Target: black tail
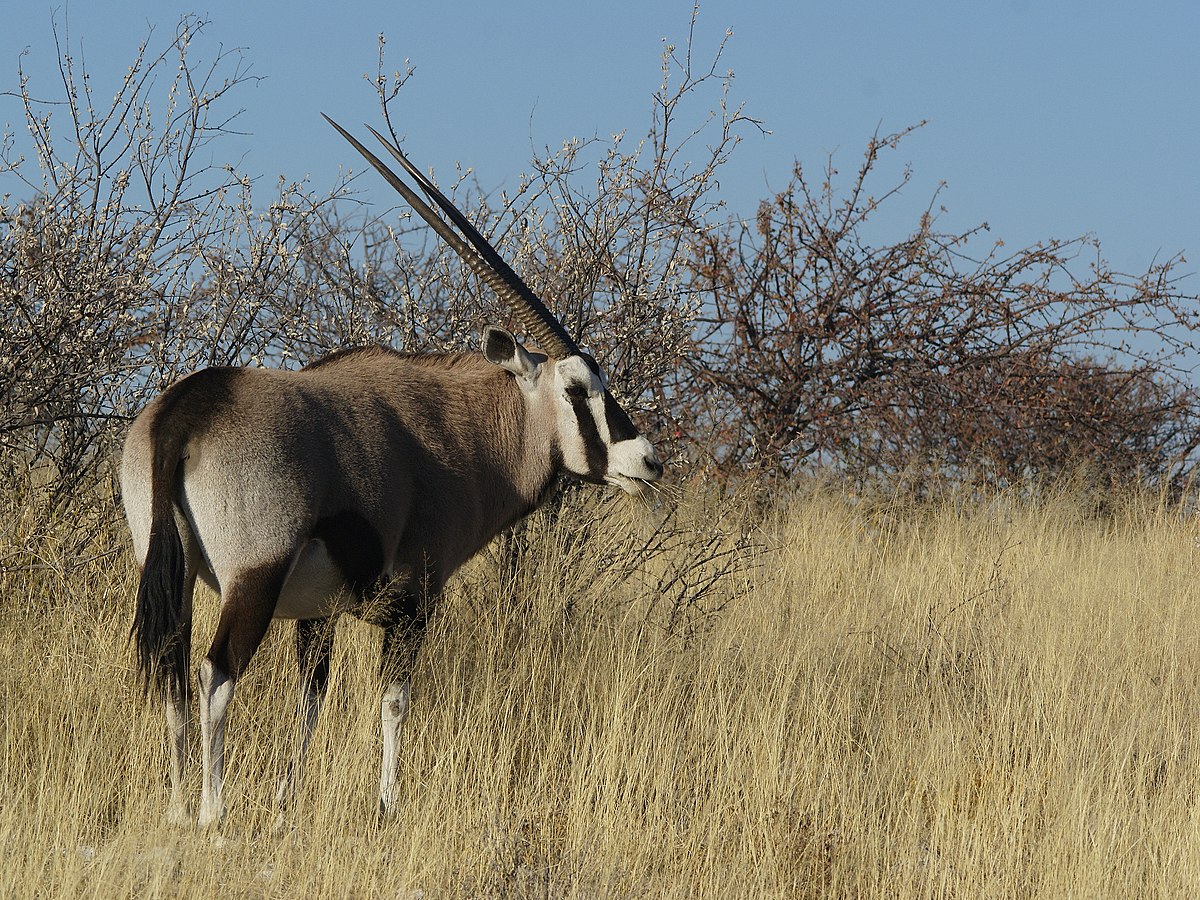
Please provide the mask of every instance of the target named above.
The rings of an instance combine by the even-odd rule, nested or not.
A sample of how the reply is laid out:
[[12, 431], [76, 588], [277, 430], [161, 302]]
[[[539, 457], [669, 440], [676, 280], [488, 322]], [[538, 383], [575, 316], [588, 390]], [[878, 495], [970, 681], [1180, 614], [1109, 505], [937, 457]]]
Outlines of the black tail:
[[165, 694], [169, 692], [178, 697], [186, 697], [190, 657], [191, 621], [184, 609], [185, 554], [171, 499], [172, 489], [168, 479], [155, 477], [152, 489], [152, 519], [148, 550], [139, 585], [131, 634], [135, 642], [139, 670], [144, 691], [148, 694], [152, 684]]

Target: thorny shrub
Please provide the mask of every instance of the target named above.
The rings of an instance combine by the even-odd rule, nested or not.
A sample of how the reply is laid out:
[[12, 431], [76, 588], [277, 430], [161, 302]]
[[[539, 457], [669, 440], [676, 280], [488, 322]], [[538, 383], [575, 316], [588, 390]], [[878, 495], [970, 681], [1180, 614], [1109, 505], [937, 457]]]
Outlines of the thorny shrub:
[[[36, 153], [33, 160], [16, 154], [14, 136], [6, 134], [0, 158], [6, 193], [0, 196], [0, 319], [0, 455], [9, 478], [36, 468], [38, 485], [60, 499], [110, 477], [112, 453], [129, 417], [165, 385], [206, 364], [263, 364], [296, 367], [343, 346], [381, 341], [403, 349], [461, 349], [475, 344], [482, 321], [511, 322], [461, 260], [406, 215], [394, 221], [357, 215], [345, 179], [323, 194], [282, 180], [264, 205], [261, 188], [231, 166], [204, 165], [239, 113], [224, 111], [249, 76], [239, 52], [222, 50], [206, 63], [195, 48], [207, 22], [188, 15], [160, 49], [148, 35], [110, 105], [101, 103], [89, 75], [59, 43], [65, 109], [35, 94], [23, 71], [16, 91]], [[716, 208], [714, 173], [737, 142], [737, 127], [748, 120], [726, 103], [730, 77], [717, 73], [723, 42], [709, 67], [693, 68], [692, 56], [667, 45], [650, 125], [643, 139], [572, 141], [537, 158], [513, 195], [489, 196], [461, 171], [447, 191], [606, 365], [629, 404], [654, 414], [663, 400], [659, 387], [688, 347], [695, 309], [681, 289], [685, 235]], [[382, 35], [378, 75], [371, 80], [390, 130], [389, 106], [412, 71], [385, 77]], [[675, 124], [711, 86], [722, 92], [719, 107], [690, 128]]]
[[870, 140], [861, 166], [842, 190], [831, 158], [817, 181], [797, 162], [787, 187], [760, 205], [756, 219], [700, 233], [690, 258], [691, 285], [703, 299], [694, 352], [676, 382], [678, 426], [720, 467], [737, 471], [753, 465], [786, 474], [817, 466], [861, 478], [905, 472], [906, 477], [976, 479], [1002, 484], [1069, 473], [1082, 464], [1121, 483], [1136, 478], [1183, 480], [1192, 468], [1198, 440], [1196, 396], [1188, 368], [1197, 359], [1198, 298], [1182, 290], [1182, 256], [1157, 262], [1140, 277], [1112, 271], [1093, 239], [1051, 240], [1011, 252], [998, 240], [978, 253], [987, 224], [958, 234], [937, 230], [936, 194], [910, 235], [895, 243], [873, 244], [866, 236], [869, 217], [909, 183], [911, 171], [877, 194], [871, 181], [881, 154], [898, 146], [911, 129]]
[[[469, 170], [454, 170], [445, 189], [607, 368], [616, 391], [678, 461], [722, 474], [795, 472], [821, 467], [857, 477], [982, 478], [1000, 483], [1089, 465], [1113, 478], [1183, 479], [1190, 473], [1198, 440], [1195, 394], [1184, 368], [1196, 353], [1197, 297], [1182, 291], [1179, 256], [1132, 277], [1112, 271], [1089, 239], [1051, 241], [1011, 252], [998, 242], [978, 252], [986, 226], [951, 235], [937, 230], [936, 195], [910, 235], [890, 244], [868, 240], [866, 222], [910, 180], [871, 192], [877, 161], [912, 130], [870, 139], [862, 166], [842, 190], [831, 158], [817, 184], [797, 162], [790, 183], [749, 221], [722, 217], [716, 177], [745, 129], [759, 127], [730, 96], [732, 74], [720, 71], [725, 41], [702, 63], [693, 58], [696, 9], [685, 45], [664, 45], [662, 76], [645, 133], [570, 141], [536, 156], [511, 193], [482, 191]], [[379, 341], [406, 350], [474, 347], [481, 322], [515, 324], [459, 258], [406, 213], [368, 216], [354, 205], [347, 178], [322, 193], [300, 183], [257, 184], [232, 166], [210, 165], [237, 118], [236, 95], [250, 77], [239, 51], [222, 50], [203, 61], [204, 19], [186, 15], [166, 41], [149, 34], [110, 101], [60, 42], [61, 99], [38, 94], [22, 71], [13, 92], [32, 140], [32, 157], [19, 155], [13, 133], [0, 146], [0, 477], [60, 506], [110, 484], [113, 454], [129, 417], [166, 384], [206, 364], [301, 366], [338, 347]], [[385, 73], [383, 36], [372, 84], [393, 139], [390, 106], [413, 71]]]

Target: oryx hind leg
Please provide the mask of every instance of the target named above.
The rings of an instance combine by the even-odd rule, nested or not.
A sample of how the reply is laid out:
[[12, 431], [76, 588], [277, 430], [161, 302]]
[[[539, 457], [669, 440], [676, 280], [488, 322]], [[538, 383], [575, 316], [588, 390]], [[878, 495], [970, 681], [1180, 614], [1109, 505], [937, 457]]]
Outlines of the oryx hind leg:
[[401, 734], [409, 710], [412, 680], [417, 656], [425, 631], [426, 617], [422, 615], [392, 622], [384, 626], [381, 668], [383, 687], [381, 702], [382, 748], [379, 807], [381, 815], [386, 816], [394, 812], [397, 795], [397, 780]]
[[285, 560], [239, 573], [232, 578], [222, 592], [221, 612], [211, 648], [198, 669], [203, 772], [199, 824], [205, 826], [219, 822], [225, 814], [223, 790], [225, 734], [228, 709], [236, 682], [246, 668], [268, 629], [291, 561]]
[[[178, 687], [167, 685], [161, 690], [168, 735], [168, 767], [171, 792], [167, 816], [169, 823], [176, 825], [183, 825], [189, 823], [189, 818], [183, 783], [188, 751], [188, 736], [190, 728], [190, 697], [189, 682], [187, 678]], [[197, 573], [193, 562], [186, 566], [183, 588], [182, 624], [178, 639], [190, 642], [192, 613], [192, 601]]]
[[336, 617], [296, 620], [296, 648], [299, 673], [298, 727], [292, 758], [278, 788], [277, 801], [280, 810], [276, 825], [277, 829], [283, 826], [286, 807], [292, 801], [301, 781], [308, 748], [327, 689], [330, 660], [335, 630]]

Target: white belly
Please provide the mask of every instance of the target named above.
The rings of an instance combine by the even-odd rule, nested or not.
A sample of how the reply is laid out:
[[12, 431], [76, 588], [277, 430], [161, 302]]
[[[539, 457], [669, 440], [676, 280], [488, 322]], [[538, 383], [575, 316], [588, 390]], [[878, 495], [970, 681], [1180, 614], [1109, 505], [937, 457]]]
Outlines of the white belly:
[[357, 602], [342, 574], [329, 555], [324, 541], [314, 538], [302, 548], [281, 592], [273, 617], [288, 619], [305, 619], [325, 617], [351, 608]]

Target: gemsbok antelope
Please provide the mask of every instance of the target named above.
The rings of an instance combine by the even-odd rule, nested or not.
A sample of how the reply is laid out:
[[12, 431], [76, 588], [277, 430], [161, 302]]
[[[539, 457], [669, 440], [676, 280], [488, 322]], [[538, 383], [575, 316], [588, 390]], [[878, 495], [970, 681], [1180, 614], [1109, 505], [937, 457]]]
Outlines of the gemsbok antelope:
[[164, 702], [169, 735], [170, 819], [189, 820], [182, 787], [187, 745], [192, 596], [197, 576], [220, 594], [220, 614], [212, 644], [197, 673], [203, 768], [199, 824], [221, 821], [226, 719], [234, 689], [274, 618], [295, 620], [300, 677], [300, 727], [294, 755], [278, 789], [281, 808], [296, 787], [326, 687], [335, 616], [349, 611], [383, 628], [381, 713], [383, 744], [378, 804], [385, 815], [395, 804], [400, 732], [408, 709], [414, 660], [428, 618], [448, 577], [499, 533], [537, 508], [562, 473], [640, 494], [664, 472], [654, 449], [609, 392], [600, 370], [476, 229], [394, 145], [370, 129], [458, 232], [353, 136], [329, 121], [513, 310], [540, 352], [528, 350], [508, 331], [490, 325], [483, 329], [483, 354], [404, 354], [382, 347], [341, 350], [298, 371], [212, 367], [189, 375], [162, 393], [135, 418], [125, 442], [120, 474], [124, 506], [141, 570], [132, 633], [145, 689], [155, 688]]

